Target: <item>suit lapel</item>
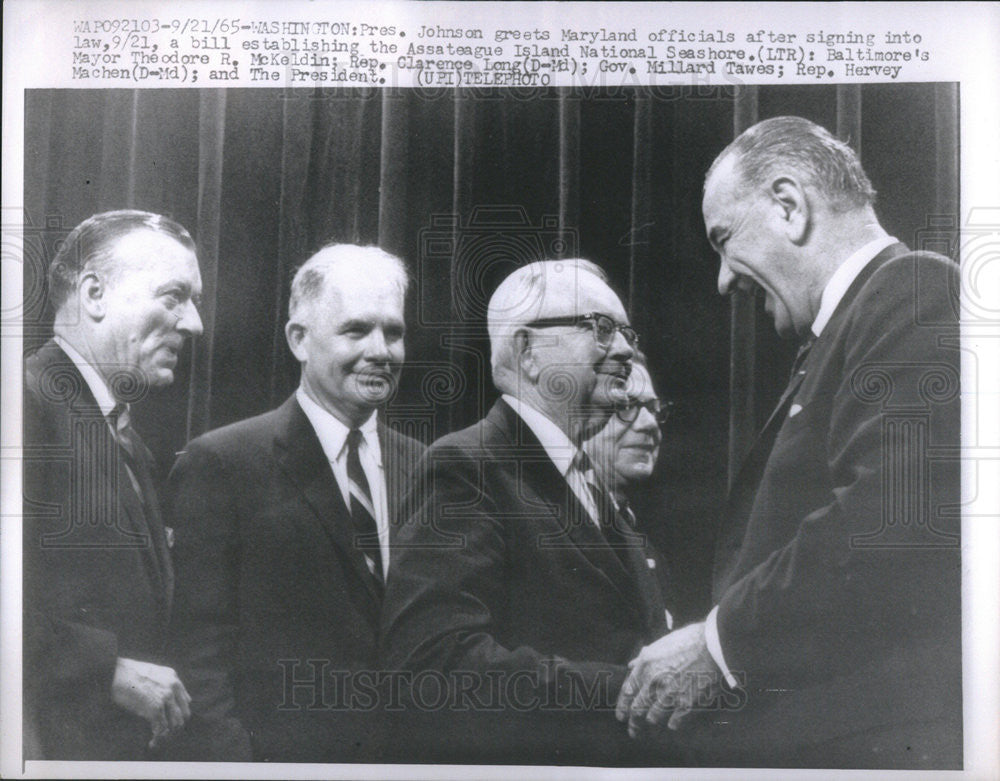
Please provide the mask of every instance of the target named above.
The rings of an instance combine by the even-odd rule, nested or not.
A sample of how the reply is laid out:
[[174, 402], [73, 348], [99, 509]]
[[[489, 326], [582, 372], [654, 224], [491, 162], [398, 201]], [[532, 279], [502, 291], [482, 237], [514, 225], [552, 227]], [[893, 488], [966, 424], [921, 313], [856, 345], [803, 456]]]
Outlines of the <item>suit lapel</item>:
[[403, 510], [403, 499], [407, 494], [420, 452], [408, 442], [379, 419], [377, 428], [386, 483], [387, 501], [390, 523], [390, 533], [394, 532], [394, 519], [400, 523], [405, 522], [405, 517], [400, 517]]
[[856, 276], [840, 301], [822, 333], [816, 340], [800, 371], [794, 375], [742, 463], [727, 497], [727, 515], [717, 544], [713, 577], [713, 593], [716, 600], [733, 579], [733, 571], [752, 508], [753, 497], [762, 478], [778, 433], [785, 422], [791, 403], [807, 376], [810, 363], [826, 351], [832, 334], [838, 331], [840, 322], [845, 316], [851, 303], [874, 273], [883, 265], [896, 257], [910, 251], [903, 243], [896, 243], [884, 249]]
[[[152, 560], [156, 567], [156, 573], [163, 586], [167, 612], [169, 614], [172, 604], [174, 581], [172, 564], [167, 546], [164, 528], [152, 474], [155, 467], [155, 460], [136, 431], [134, 438], [140, 451], [139, 456], [141, 474], [136, 476], [147, 502], [141, 503], [141, 511], [150, 535], [150, 551]], [[122, 472], [126, 460], [122, 456], [119, 460], [123, 467], [118, 471]]]
[[[534, 492], [540, 500], [535, 504], [547, 506], [554, 521], [552, 534], [539, 535], [538, 545], [542, 548], [548, 547], [553, 550], [570, 547], [578, 550], [607, 582], [620, 593], [626, 605], [634, 612], [639, 613], [636, 599], [639, 589], [635, 578], [595, 524], [563, 476], [556, 467], [531, 429], [506, 402], [500, 398], [491, 410], [487, 419], [519, 453], [518, 462], [519, 473], [518, 486], [522, 493]], [[521, 500], [532, 499], [522, 495]]]
[[353, 543], [353, 525], [332, 471], [315, 431], [293, 395], [279, 409], [279, 421], [274, 440], [276, 460], [285, 475], [297, 488], [312, 511], [318, 523], [334, 544], [339, 547], [355, 573], [377, 605], [381, 598], [375, 581], [364, 560], [363, 554]]
[[[86, 471], [97, 468], [95, 485], [115, 487], [106, 498], [80, 496], [77, 501], [83, 501], [92, 508], [103, 507], [112, 515], [109, 519], [123, 539], [122, 546], [138, 550], [164, 608], [169, 613], [173, 584], [173, 575], [158, 509], [156, 497], [149, 471], [153, 457], [139, 439], [146, 474], [135, 475], [146, 494], [151, 517], [147, 518], [146, 509], [134, 488], [126, 466], [126, 460], [89, 386], [72, 360], [54, 341], [49, 341], [37, 354], [40, 367], [39, 382], [52, 389], [53, 393], [66, 392], [65, 401], [71, 428], [70, 437], [84, 437], [85, 443], [82, 451], [91, 459]], [[78, 490], [84, 490], [84, 485], [78, 485]]]

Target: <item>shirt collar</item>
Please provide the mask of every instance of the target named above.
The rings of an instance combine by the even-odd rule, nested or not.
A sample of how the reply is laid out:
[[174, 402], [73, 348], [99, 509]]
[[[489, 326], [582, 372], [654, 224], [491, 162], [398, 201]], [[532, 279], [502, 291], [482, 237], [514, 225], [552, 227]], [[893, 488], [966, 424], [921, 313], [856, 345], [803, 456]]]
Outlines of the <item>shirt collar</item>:
[[[328, 460], [335, 461], [339, 459], [344, 449], [349, 429], [345, 424], [309, 397], [301, 386], [296, 391], [297, 400], [313, 427], [315, 431]], [[376, 461], [381, 465], [381, 454], [377, 434], [377, 412], [373, 411], [370, 417], [358, 427], [362, 433], [367, 446], [376, 457]]]
[[814, 337], [820, 336], [849, 287], [865, 267], [884, 249], [899, 241], [894, 237], [884, 236], [867, 243], [847, 258], [834, 272], [823, 291], [819, 310], [811, 328]]
[[[117, 402], [101, 374], [62, 336], [55, 335], [53, 340], [72, 361], [86, 382], [99, 408], [104, 416], [108, 417], [115, 409]], [[129, 405], [125, 405], [126, 411]]]
[[576, 457], [578, 448], [574, 445], [560, 427], [544, 414], [525, 402], [508, 394], [503, 394], [502, 398], [518, 415], [528, 426], [535, 435], [563, 477], [567, 475]]

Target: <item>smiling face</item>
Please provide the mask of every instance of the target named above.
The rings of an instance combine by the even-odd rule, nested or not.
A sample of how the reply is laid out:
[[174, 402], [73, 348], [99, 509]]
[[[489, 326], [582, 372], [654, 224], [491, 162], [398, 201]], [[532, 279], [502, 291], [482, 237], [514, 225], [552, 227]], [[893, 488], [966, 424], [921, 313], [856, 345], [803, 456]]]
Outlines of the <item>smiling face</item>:
[[[537, 370], [536, 389], [549, 417], [565, 426], [570, 437], [587, 436], [594, 425], [594, 408], [606, 410], [598, 425], [602, 425], [610, 412], [614, 401], [623, 397], [625, 385], [631, 369], [632, 350], [621, 333], [617, 330], [608, 346], [599, 345], [589, 324], [555, 326], [536, 329], [532, 341], [532, 361]], [[628, 317], [617, 295], [598, 277], [586, 271], [580, 271], [571, 284], [551, 285], [545, 294], [545, 300], [537, 319], [583, 315], [593, 313], [606, 315], [620, 325], [628, 324]], [[575, 430], [586, 425], [587, 431]]]
[[174, 239], [156, 231], [143, 229], [126, 234], [116, 241], [111, 250], [110, 272], [100, 281], [94, 273], [86, 274], [83, 286], [92, 291], [100, 291], [100, 328], [103, 333], [103, 348], [98, 356], [99, 367], [114, 387], [117, 372], [140, 372], [151, 387], [172, 383], [180, 350], [186, 338], [201, 334], [202, 324], [196, 305], [200, 299], [202, 286], [197, 260], [193, 252]]
[[[607, 424], [618, 431], [616, 441], [615, 468], [620, 480], [627, 484], [643, 480], [651, 475], [657, 459], [662, 435], [654, 414], [645, 408], [641, 408], [635, 420], [630, 423], [625, 423], [615, 414]], [[644, 366], [636, 365], [629, 380], [627, 391], [629, 401], [643, 404], [657, 399], [648, 370]]]
[[404, 297], [399, 285], [392, 279], [370, 279], [340, 271], [330, 271], [316, 300], [303, 305], [289, 324], [287, 331], [290, 347], [302, 365], [302, 384], [306, 394], [350, 428], [359, 425], [367, 419], [375, 408], [388, 400], [395, 390], [405, 355]]
[[[611, 416], [604, 427], [585, 443], [584, 448], [607, 482], [619, 491], [626, 491], [630, 486], [649, 478], [656, 463], [662, 435], [654, 414], [645, 408], [640, 408], [635, 419], [628, 423], [616, 414]], [[630, 403], [643, 404], [657, 399], [648, 370], [640, 364], [635, 364], [626, 386], [627, 399]]]
[[736, 158], [732, 154], [717, 166], [707, 181], [703, 203], [703, 215], [710, 242], [720, 257], [718, 287], [720, 294], [727, 295], [737, 289], [752, 292], [759, 289], [765, 296], [765, 309], [774, 321], [777, 332], [783, 336], [806, 333], [814, 318], [811, 308], [808, 285], [795, 252], [795, 244], [789, 240], [785, 228], [787, 221], [785, 206], [766, 191], [741, 187], [739, 174], [735, 169]]

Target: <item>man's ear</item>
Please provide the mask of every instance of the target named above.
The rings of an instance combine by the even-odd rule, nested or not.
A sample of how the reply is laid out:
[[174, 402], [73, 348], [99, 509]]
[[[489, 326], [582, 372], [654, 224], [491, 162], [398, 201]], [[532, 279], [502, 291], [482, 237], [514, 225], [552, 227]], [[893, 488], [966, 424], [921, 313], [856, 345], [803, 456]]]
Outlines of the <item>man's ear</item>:
[[77, 288], [77, 294], [81, 311], [95, 321], [103, 320], [107, 312], [107, 285], [95, 271], [84, 271], [81, 276]]
[[537, 382], [541, 369], [538, 363], [538, 358], [533, 346], [533, 334], [529, 329], [521, 328], [516, 331], [513, 337], [514, 348], [517, 364], [520, 368], [522, 376], [527, 378], [533, 383]]
[[801, 246], [808, 238], [811, 226], [811, 212], [812, 208], [807, 191], [799, 181], [792, 177], [783, 175], [776, 178], [770, 184], [770, 195], [775, 206], [779, 210], [779, 217], [785, 234], [792, 243]]
[[289, 320], [286, 324], [285, 329], [286, 340], [293, 355], [301, 362], [305, 361], [306, 356], [303, 344], [306, 333], [306, 327], [302, 324], [293, 320]]

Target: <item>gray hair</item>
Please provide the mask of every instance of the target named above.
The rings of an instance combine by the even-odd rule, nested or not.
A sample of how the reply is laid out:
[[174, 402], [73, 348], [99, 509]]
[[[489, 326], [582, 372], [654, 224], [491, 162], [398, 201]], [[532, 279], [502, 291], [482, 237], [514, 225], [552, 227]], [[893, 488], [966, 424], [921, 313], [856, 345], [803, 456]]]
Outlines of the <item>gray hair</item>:
[[117, 270], [113, 250], [115, 243], [124, 236], [140, 230], [147, 230], [164, 235], [175, 240], [184, 247], [194, 253], [196, 249], [195, 243], [186, 229], [178, 223], [163, 215], [137, 210], [117, 210], [96, 214], [83, 221], [71, 231], [52, 260], [48, 270], [48, 296], [53, 310], [58, 312], [79, 284], [80, 278], [85, 271], [93, 271], [110, 278]]
[[578, 273], [589, 273], [607, 284], [608, 280], [606, 273], [596, 263], [580, 258], [537, 261], [518, 268], [504, 279], [490, 298], [487, 313], [487, 325], [491, 349], [491, 365], [494, 384], [500, 391], [505, 389], [504, 377], [514, 369], [514, 335], [518, 329], [539, 318], [544, 309], [547, 292], [555, 286], [561, 287], [574, 285]]
[[768, 186], [768, 177], [783, 169], [792, 169], [802, 175], [805, 183], [810, 184], [823, 194], [832, 208], [842, 211], [873, 205], [876, 193], [854, 150], [822, 127], [801, 117], [783, 116], [765, 120], [750, 127], [726, 147], [714, 161], [706, 176], [706, 182], [722, 161], [731, 155], [736, 157], [735, 169], [739, 174], [744, 187], [754, 189]]
[[289, 319], [294, 319], [302, 307], [316, 301], [323, 292], [328, 275], [335, 271], [348, 271], [378, 279], [388, 276], [397, 284], [401, 297], [405, 297], [409, 283], [409, 274], [402, 260], [376, 246], [364, 246], [349, 244], [328, 244], [319, 250], [297, 269], [292, 281], [289, 303]]

